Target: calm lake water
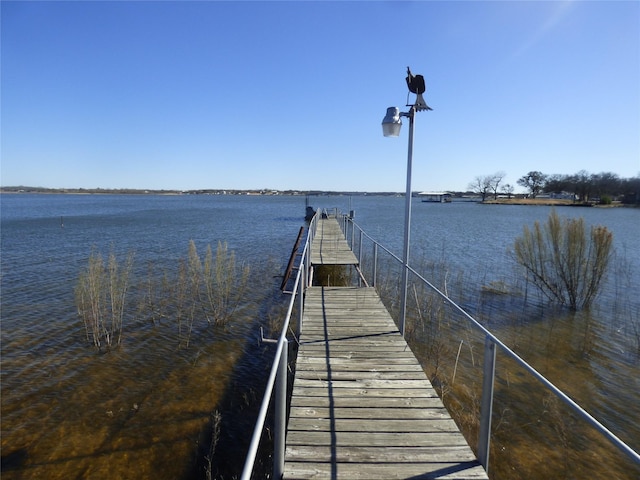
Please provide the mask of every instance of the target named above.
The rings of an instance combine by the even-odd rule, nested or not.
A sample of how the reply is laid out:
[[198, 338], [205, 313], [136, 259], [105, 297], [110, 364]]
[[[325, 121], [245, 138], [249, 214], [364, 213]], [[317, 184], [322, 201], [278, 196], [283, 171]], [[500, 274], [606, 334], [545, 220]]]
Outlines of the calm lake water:
[[[287, 298], [278, 293], [283, 270], [303, 219], [304, 197], [274, 196], [191, 196], [35, 195], [19, 194], [0, 197], [1, 218], [2, 422], [2, 474], [10, 478], [204, 478], [204, 459], [209, 449], [213, 410], [221, 410], [223, 434], [215, 459], [245, 448], [272, 351], [258, 341], [260, 325], [270, 330]], [[190, 239], [203, 255], [206, 246], [226, 242], [237, 258], [251, 267], [251, 295], [240, 319], [221, 329], [198, 323], [190, 348], [180, 348], [175, 327], [169, 321], [145, 322], [134, 311], [125, 318], [123, 346], [108, 353], [98, 353], [88, 340], [75, 306], [74, 288], [92, 250], [124, 258], [129, 251], [135, 254], [132, 283], [143, 284], [150, 264], [160, 271], [175, 270], [180, 259], [185, 259]], [[640, 209], [559, 208], [560, 217], [583, 217], [588, 225], [604, 225], [613, 232], [617, 259], [592, 316], [598, 340], [575, 369], [590, 368], [571, 394], [589, 404], [589, 410], [635, 449], [640, 450], [640, 358], [637, 344], [640, 333]], [[471, 203], [431, 204], [413, 201], [411, 264], [445, 261], [452, 272], [461, 272], [478, 290], [494, 282], [514, 282], [516, 273], [507, 251], [524, 226], [547, 219], [549, 207], [479, 205]], [[399, 255], [401, 251], [405, 198], [369, 196], [311, 198], [314, 206], [355, 210], [357, 223], [373, 237]], [[527, 332], [523, 356], [564, 388], [572, 383], [566, 362], [554, 367], [529, 341], [538, 333]], [[517, 332], [495, 319], [495, 328], [511, 339]], [[233, 466], [214, 467], [214, 472], [229, 479]], [[472, 294], [465, 305], [475, 315], [478, 308]]]

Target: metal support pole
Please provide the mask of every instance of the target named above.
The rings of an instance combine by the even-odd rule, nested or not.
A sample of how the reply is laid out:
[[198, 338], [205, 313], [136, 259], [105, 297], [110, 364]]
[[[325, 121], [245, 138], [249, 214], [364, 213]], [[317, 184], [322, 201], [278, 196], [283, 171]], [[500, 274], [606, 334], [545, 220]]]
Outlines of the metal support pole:
[[273, 473], [273, 478], [278, 480], [282, 478], [284, 473], [285, 451], [286, 427], [286, 418], [287, 414], [286, 410], [287, 396], [288, 350], [288, 341], [284, 340], [278, 368], [275, 390], [274, 450]]
[[404, 236], [403, 259], [403, 273], [402, 296], [402, 300], [399, 324], [400, 333], [404, 336], [405, 330], [407, 302], [408, 277], [409, 273], [408, 267], [409, 259], [410, 231], [411, 205], [411, 187], [412, 165], [414, 126], [415, 106], [412, 106], [407, 114], [403, 114], [409, 117], [409, 132], [407, 166], [406, 191], [405, 204], [405, 223]]
[[310, 283], [311, 277], [311, 267], [312, 269], [311, 260], [311, 246], [315, 237], [311, 237], [306, 249], [305, 262], [305, 266], [304, 270], [305, 274], [305, 283], [304, 281], [305, 286], [309, 286], [311, 282]]
[[373, 247], [373, 263], [372, 282], [372, 286], [376, 288], [377, 278], [377, 268], [378, 248], [378, 244], [374, 242]]
[[355, 243], [355, 227], [353, 222], [352, 221], [348, 222], [351, 224], [351, 250], [353, 251]]
[[483, 382], [481, 404], [481, 413], [478, 443], [478, 458], [485, 471], [488, 473], [491, 431], [493, 396], [495, 373], [496, 345], [492, 339], [487, 335], [485, 342], [484, 355]]
[[301, 275], [299, 285], [299, 293], [298, 291], [299, 299], [299, 307], [298, 305], [299, 314], [297, 332], [297, 340], [299, 341], [301, 335], [302, 329], [303, 318], [304, 308], [304, 297], [306, 290], [306, 280], [305, 275]]

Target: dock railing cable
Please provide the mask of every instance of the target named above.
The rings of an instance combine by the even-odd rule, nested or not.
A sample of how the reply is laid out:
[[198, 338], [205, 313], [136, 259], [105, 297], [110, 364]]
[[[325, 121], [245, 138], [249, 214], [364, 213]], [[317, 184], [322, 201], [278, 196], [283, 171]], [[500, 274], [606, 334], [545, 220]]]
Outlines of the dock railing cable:
[[[491, 421], [493, 401], [493, 388], [495, 380], [495, 366], [497, 347], [562, 401], [571, 408], [573, 412], [593, 427], [605, 438], [633, 461], [640, 465], [640, 455], [612, 432], [565, 393], [524, 360], [517, 354], [449, 297], [410, 266], [407, 269], [420, 281], [449, 304], [455, 310], [468, 320], [472, 326], [481, 332], [485, 336], [480, 428], [478, 442], [478, 459], [487, 472], [489, 465], [489, 451], [491, 436]], [[355, 243], [357, 229], [359, 249], [358, 256], [362, 259], [363, 238], [367, 238], [373, 245], [372, 276], [371, 285], [376, 285], [378, 254], [379, 250], [385, 252], [395, 261], [402, 265], [402, 259], [368, 235], [353, 219], [344, 215], [341, 224], [345, 237], [350, 233], [352, 247]]]
[[274, 409], [274, 436], [273, 479], [281, 479], [284, 471], [284, 461], [287, 411], [288, 351], [288, 343], [287, 334], [296, 301], [298, 301], [298, 329], [297, 336], [299, 337], [302, 326], [304, 299], [304, 292], [309, 281], [308, 272], [308, 267], [310, 263], [310, 244], [314, 238], [318, 215], [317, 213], [310, 222], [306, 239], [287, 311], [277, 343], [273, 362], [267, 382], [263, 398], [256, 422], [242, 473], [241, 480], [250, 480], [253, 470], [273, 393], [275, 388]]
[[[310, 245], [314, 238], [317, 220], [322, 213], [318, 212], [311, 221], [308, 230], [307, 235], [288, 308], [277, 344], [275, 355], [242, 473], [241, 480], [250, 480], [253, 470], [261, 437], [264, 430], [272, 395], [275, 389], [274, 450], [273, 478], [279, 479], [283, 476], [285, 451], [288, 360], [288, 344], [287, 335], [292, 314], [296, 301], [298, 301], [298, 337], [302, 327], [304, 300], [304, 292], [310, 281]], [[479, 461], [488, 472], [489, 464], [489, 451], [491, 436], [491, 422], [496, 355], [498, 349], [513, 360], [595, 429], [605, 438], [633, 461], [640, 465], [640, 455], [523, 359], [449, 297], [410, 266], [407, 266], [409, 272], [468, 320], [470, 324], [484, 335], [484, 360], [482, 388], [480, 428], [477, 447]], [[373, 252], [371, 274], [371, 285], [376, 286], [379, 251], [386, 253], [394, 261], [402, 265], [402, 260], [387, 248], [375, 240], [350, 218], [345, 216], [338, 219], [345, 236], [350, 237], [352, 246], [358, 234], [358, 257], [362, 263], [363, 240], [367, 239], [373, 244]]]

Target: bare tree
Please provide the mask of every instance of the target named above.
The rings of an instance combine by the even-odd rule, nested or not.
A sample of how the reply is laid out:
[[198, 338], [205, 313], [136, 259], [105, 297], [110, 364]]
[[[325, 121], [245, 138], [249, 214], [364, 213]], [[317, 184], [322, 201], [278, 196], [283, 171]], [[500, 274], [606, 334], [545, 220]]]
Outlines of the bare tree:
[[622, 202], [628, 204], [640, 204], [640, 172], [636, 177], [623, 180], [622, 183], [621, 188], [623, 196]]
[[494, 199], [497, 199], [500, 185], [506, 174], [504, 171], [499, 171], [490, 176], [489, 187], [494, 196]]
[[593, 186], [591, 180], [591, 176], [586, 170], [581, 170], [574, 175], [570, 176], [570, 181], [573, 187], [575, 195], [577, 195], [580, 202], [586, 202], [589, 198], [593, 189]]
[[474, 180], [468, 186], [469, 190], [481, 196], [483, 203], [486, 197], [491, 190], [491, 186], [492, 176], [476, 176]]
[[604, 195], [616, 195], [620, 192], [622, 183], [621, 179], [617, 174], [610, 172], [603, 172], [591, 175], [591, 180], [596, 193], [600, 198]]
[[546, 175], [541, 172], [537, 171], [530, 171], [525, 175], [519, 179], [518, 179], [517, 183], [522, 186], [528, 189], [530, 193], [532, 198], [536, 198], [536, 197], [542, 190], [545, 184]]
[[569, 179], [568, 175], [555, 174], [547, 175], [545, 180], [544, 191], [548, 193], [560, 193], [566, 191], [571, 191], [572, 185]]
[[502, 188], [502, 192], [507, 195], [510, 200], [514, 192], [514, 186], [510, 184], [505, 184]]

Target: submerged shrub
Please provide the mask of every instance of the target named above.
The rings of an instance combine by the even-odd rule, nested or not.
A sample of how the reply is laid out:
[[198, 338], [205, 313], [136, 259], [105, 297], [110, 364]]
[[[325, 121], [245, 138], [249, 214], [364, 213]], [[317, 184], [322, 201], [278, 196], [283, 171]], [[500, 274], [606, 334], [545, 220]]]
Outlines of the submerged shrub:
[[107, 265], [106, 266], [101, 255], [93, 249], [89, 258], [87, 267], [80, 275], [75, 293], [78, 312], [84, 323], [87, 336], [99, 350], [103, 347], [108, 348], [121, 343], [126, 294], [129, 286], [129, 277], [133, 263], [133, 253], [129, 254], [121, 266], [114, 253], [110, 253]]
[[218, 325], [226, 323], [238, 307], [247, 287], [249, 275], [249, 266], [243, 265], [240, 269], [236, 266], [235, 255], [233, 251], [229, 252], [227, 243], [218, 242], [215, 259], [210, 245], [207, 246], [205, 257], [203, 273], [203, 280], [205, 291], [207, 319]]
[[598, 226], [592, 227], [588, 235], [582, 218], [561, 220], [553, 209], [543, 227], [536, 221], [532, 230], [525, 226], [521, 237], [516, 238], [514, 245], [514, 255], [516, 260], [525, 270], [530, 279], [550, 300], [575, 310], [589, 307], [597, 294], [603, 277], [607, 270], [611, 256], [613, 235], [606, 227]]
[[169, 269], [158, 272], [153, 263], [149, 262], [145, 278], [137, 285], [133, 285], [133, 294], [138, 297], [125, 306], [125, 298], [129, 289], [129, 274], [133, 265], [133, 255], [129, 255], [124, 263], [119, 263], [112, 252], [106, 265], [99, 252], [92, 251], [86, 268], [82, 270], [75, 290], [77, 310], [85, 326], [87, 338], [99, 349], [119, 344], [121, 340], [123, 321], [127, 308], [133, 306], [140, 319], [149, 321], [159, 326], [164, 319], [169, 319], [177, 328], [179, 345], [188, 348], [194, 331], [201, 322], [222, 326], [226, 325], [237, 311], [242, 307], [249, 279], [249, 266], [237, 264], [234, 252], [229, 250], [226, 243], [219, 242], [215, 252], [208, 244], [204, 259], [199, 255], [195, 242], [190, 240], [186, 256], [179, 259], [175, 269]]

